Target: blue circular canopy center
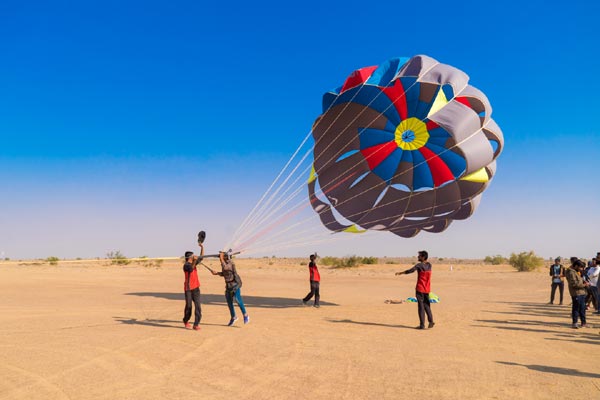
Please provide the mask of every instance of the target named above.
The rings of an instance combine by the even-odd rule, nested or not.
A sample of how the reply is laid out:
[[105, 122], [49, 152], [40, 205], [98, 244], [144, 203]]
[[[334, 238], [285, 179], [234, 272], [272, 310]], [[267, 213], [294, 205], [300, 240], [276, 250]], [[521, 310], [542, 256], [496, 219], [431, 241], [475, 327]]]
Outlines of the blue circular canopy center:
[[407, 130], [402, 133], [402, 140], [407, 143], [413, 142], [414, 141], [416, 137], [415, 132], [414, 132], [411, 130]]

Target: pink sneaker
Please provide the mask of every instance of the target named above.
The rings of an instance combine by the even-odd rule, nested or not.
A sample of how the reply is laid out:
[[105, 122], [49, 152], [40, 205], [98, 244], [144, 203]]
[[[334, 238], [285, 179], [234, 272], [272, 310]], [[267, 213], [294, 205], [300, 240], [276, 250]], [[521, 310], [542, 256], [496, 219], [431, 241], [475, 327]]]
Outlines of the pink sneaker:
[[193, 330], [199, 331], [200, 329], [201, 328], [197, 325], [194, 325], [193, 328]]
[[187, 329], [191, 329], [192, 327], [192, 326], [189, 322], [185, 322], [184, 325], [185, 328]]

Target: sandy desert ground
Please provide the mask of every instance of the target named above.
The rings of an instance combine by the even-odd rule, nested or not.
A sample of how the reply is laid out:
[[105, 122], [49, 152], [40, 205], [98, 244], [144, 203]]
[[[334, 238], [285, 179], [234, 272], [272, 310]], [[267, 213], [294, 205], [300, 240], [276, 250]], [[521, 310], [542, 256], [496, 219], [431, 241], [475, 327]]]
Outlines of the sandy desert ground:
[[592, 329], [570, 330], [570, 298], [566, 294], [565, 305], [548, 306], [549, 280], [546, 272], [519, 273], [506, 266], [455, 265], [452, 272], [448, 265], [434, 264], [433, 290], [442, 300], [433, 306], [436, 328], [424, 331], [414, 330], [418, 322], [415, 304], [385, 305], [384, 300], [406, 298], [413, 295], [416, 275], [396, 277], [393, 272], [405, 269], [408, 265], [376, 265], [344, 270], [322, 267], [322, 308], [302, 307], [300, 300], [308, 290], [308, 271], [298, 260], [275, 260], [271, 266], [264, 260], [237, 260], [244, 283], [242, 291], [252, 319], [248, 325], [225, 326], [229, 317], [224, 299], [222, 279], [200, 270], [203, 316], [200, 333], [184, 329], [181, 322], [183, 306], [183, 275], [179, 261], [169, 262], [158, 268], [138, 265], [114, 266], [101, 264], [20, 265], [0, 262], [0, 399], [284, 399], [493, 399], [600, 398], [600, 316], [591, 316]]

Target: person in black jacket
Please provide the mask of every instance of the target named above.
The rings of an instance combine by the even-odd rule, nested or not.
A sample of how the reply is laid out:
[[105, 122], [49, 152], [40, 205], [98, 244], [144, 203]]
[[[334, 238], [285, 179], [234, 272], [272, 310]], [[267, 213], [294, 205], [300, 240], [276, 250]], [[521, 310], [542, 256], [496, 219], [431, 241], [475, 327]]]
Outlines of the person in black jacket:
[[549, 274], [552, 278], [551, 279], [551, 293], [550, 300], [549, 304], [553, 304], [555, 296], [556, 289], [559, 288], [560, 298], [560, 305], [564, 304], [563, 303], [564, 284], [565, 268], [560, 263], [562, 258], [558, 257], [554, 260], [554, 264], [550, 266]]

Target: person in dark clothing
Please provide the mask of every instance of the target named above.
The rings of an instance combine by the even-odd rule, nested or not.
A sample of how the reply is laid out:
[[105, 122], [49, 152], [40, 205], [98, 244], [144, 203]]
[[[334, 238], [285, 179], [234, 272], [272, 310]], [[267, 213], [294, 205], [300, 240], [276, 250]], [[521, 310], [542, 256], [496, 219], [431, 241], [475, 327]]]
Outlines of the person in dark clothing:
[[565, 269], [560, 263], [561, 259], [562, 258], [558, 257], [554, 260], [554, 264], [550, 266], [550, 270], [549, 274], [552, 278], [551, 279], [551, 295], [549, 304], [553, 304], [555, 296], [556, 289], [559, 288], [560, 300], [560, 305], [564, 304], [563, 303], [564, 283], [564, 277]]
[[319, 302], [320, 300], [320, 276], [316, 262], [316, 254], [310, 254], [310, 261], [308, 266], [309, 272], [310, 292], [302, 299], [303, 305], [307, 305], [309, 300], [314, 296], [314, 307], [319, 308], [320, 306]]
[[236, 268], [229, 254], [225, 252], [220, 252], [219, 254], [222, 270], [221, 272], [211, 272], [215, 275], [223, 276], [226, 284], [226, 288], [225, 293], [226, 299], [230, 313], [230, 320], [227, 326], [231, 326], [238, 320], [233, 303], [234, 297], [243, 315], [244, 320], [244, 324], [249, 323], [249, 316], [246, 310], [244, 302], [241, 295], [242, 282], [240, 277], [237, 272]]
[[402, 272], [397, 272], [396, 275], [409, 274], [416, 272], [418, 273], [418, 277], [416, 287], [416, 297], [418, 304], [418, 312], [420, 324], [416, 329], [425, 329], [425, 313], [427, 316], [428, 323], [428, 328], [433, 328], [435, 324], [433, 320], [429, 298], [430, 288], [432, 269], [432, 265], [427, 261], [428, 257], [427, 251], [418, 251], [418, 259], [419, 263], [412, 267], [412, 268]]
[[565, 274], [568, 284], [569, 291], [572, 298], [572, 326], [575, 330], [580, 327], [577, 325], [578, 319], [581, 319], [581, 327], [583, 328], [587, 327], [586, 314], [586, 306], [585, 302], [586, 296], [586, 289], [589, 283], [584, 281], [581, 274], [585, 267], [585, 263], [575, 258], [570, 267], [565, 272]]
[[200, 330], [199, 324], [202, 319], [200, 297], [200, 284], [197, 273], [197, 265], [202, 261], [202, 257], [204, 254], [204, 249], [203, 244], [199, 243], [201, 250], [200, 257], [194, 256], [193, 252], [189, 251], [185, 252], [185, 262], [183, 269], [185, 278], [184, 282], [185, 304], [183, 321], [185, 328], [189, 329], [193, 327], [189, 323], [192, 311], [192, 302], [194, 306], [194, 318], [193, 330]]

